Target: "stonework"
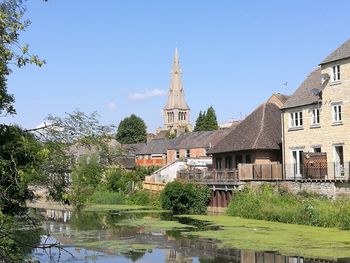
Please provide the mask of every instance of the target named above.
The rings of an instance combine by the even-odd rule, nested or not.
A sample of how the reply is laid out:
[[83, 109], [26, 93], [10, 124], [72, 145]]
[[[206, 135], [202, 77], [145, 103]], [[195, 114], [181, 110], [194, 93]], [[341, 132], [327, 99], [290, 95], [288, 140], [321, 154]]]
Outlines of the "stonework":
[[[312, 104], [292, 108], [284, 109], [282, 115], [284, 153], [285, 173], [287, 179], [295, 175], [295, 151], [314, 152], [315, 148], [319, 149], [323, 152], [327, 153], [328, 170], [328, 174], [326, 178], [330, 179], [341, 176], [349, 176], [350, 146], [350, 111], [350, 58], [349, 58], [319, 66], [321, 71], [320, 78], [320, 87], [322, 80], [324, 83], [322, 93], [319, 101]], [[291, 112], [302, 112], [303, 125], [299, 127], [291, 127]], [[333, 81], [333, 66], [340, 65], [340, 75], [341, 77], [339, 81]], [[341, 105], [341, 121], [335, 121], [334, 118], [335, 113], [333, 107], [335, 105]], [[313, 125], [312, 120], [313, 109], [319, 109], [319, 124]], [[336, 147], [341, 147], [343, 152], [342, 161], [339, 157], [339, 153]]]
[[186, 103], [183, 85], [182, 83], [181, 70], [179, 62], [178, 52], [176, 48], [173, 65], [171, 73], [171, 81], [168, 96], [167, 102], [163, 110], [164, 129], [173, 131], [179, 134], [187, 130], [191, 131], [192, 130], [190, 122], [190, 109], [187, 103]]

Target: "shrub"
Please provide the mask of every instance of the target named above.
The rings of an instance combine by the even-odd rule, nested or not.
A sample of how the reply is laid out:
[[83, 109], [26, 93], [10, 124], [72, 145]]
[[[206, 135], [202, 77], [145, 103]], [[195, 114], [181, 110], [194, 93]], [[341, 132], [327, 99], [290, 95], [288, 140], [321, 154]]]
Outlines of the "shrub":
[[99, 189], [93, 193], [89, 198], [88, 201], [89, 203], [100, 204], [124, 204], [125, 202], [125, 196], [121, 193], [115, 192], [111, 192], [105, 189]]
[[150, 193], [149, 193], [145, 191], [140, 191], [133, 193], [128, 199], [128, 203], [134, 205], [150, 205], [151, 203], [151, 198]]
[[207, 187], [197, 186], [191, 183], [185, 184], [176, 181], [167, 184], [162, 192], [160, 197], [161, 207], [164, 209], [171, 210], [177, 214], [184, 214], [189, 213], [198, 214], [205, 213], [207, 205], [210, 200], [210, 189]]

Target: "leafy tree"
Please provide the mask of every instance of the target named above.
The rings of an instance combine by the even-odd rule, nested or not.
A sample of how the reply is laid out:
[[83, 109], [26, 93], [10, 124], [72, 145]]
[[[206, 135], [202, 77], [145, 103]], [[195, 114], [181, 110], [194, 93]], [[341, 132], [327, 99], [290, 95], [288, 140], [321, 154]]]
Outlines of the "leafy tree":
[[93, 194], [95, 190], [101, 182], [102, 176], [103, 168], [99, 162], [98, 157], [99, 156], [93, 155], [87, 156], [82, 157], [79, 161], [74, 167], [72, 173], [72, 182], [71, 199], [74, 205], [79, 208], [83, 204], [84, 204], [89, 197]]
[[139, 117], [133, 114], [132, 115], [123, 119], [120, 123], [118, 127], [118, 129], [116, 137], [119, 143], [128, 144], [146, 142], [147, 138], [147, 128], [145, 122]]
[[184, 184], [176, 181], [167, 184], [162, 192], [160, 197], [161, 205], [163, 209], [171, 210], [175, 213], [180, 214], [192, 213], [195, 214], [201, 214], [206, 212], [206, 207], [210, 200], [210, 189], [207, 187], [200, 186], [189, 183]]
[[209, 131], [216, 130], [219, 128], [215, 111], [212, 105], [207, 110], [202, 113], [202, 111], [200, 112], [198, 117], [196, 121], [196, 125], [195, 126], [194, 131]]
[[166, 133], [165, 138], [168, 139], [173, 139], [177, 137], [177, 132], [175, 131], [170, 131], [170, 130]]

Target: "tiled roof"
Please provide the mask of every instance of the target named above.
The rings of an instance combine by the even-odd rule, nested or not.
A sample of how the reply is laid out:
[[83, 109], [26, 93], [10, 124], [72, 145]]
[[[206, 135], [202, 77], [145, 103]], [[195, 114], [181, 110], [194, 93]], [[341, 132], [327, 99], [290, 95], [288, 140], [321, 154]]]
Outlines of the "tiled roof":
[[319, 68], [310, 73], [310, 74], [306, 79], [294, 93], [286, 102], [282, 107], [282, 109], [291, 108], [315, 103], [319, 100], [319, 96], [317, 95], [317, 91], [321, 91], [322, 89], [321, 78], [321, 69]]
[[280, 149], [281, 139], [281, 115], [279, 107], [273, 103], [265, 103], [261, 105], [248, 116], [234, 129], [226, 136], [216, 144], [213, 148], [208, 151], [208, 153], [218, 153], [257, 149], [278, 150]]
[[170, 147], [169, 149], [186, 149], [205, 148], [209, 148], [213, 146], [220, 140], [229, 133], [232, 129], [223, 129], [225, 130], [208, 131], [204, 131], [187, 133], [183, 134], [178, 137], [174, 139], [174, 141]]
[[144, 155], [147, 154], [165, 154], [167, 153], [167, 149], [171, 146], [174, 140], [174, 139], [155, 139], [151, 141], [144, 146], [139, 153]]
[[349, 39], [338, 48], [325, 58], [320, 64], [320, 65], [332, 62], [350, 57], [350, 39]]

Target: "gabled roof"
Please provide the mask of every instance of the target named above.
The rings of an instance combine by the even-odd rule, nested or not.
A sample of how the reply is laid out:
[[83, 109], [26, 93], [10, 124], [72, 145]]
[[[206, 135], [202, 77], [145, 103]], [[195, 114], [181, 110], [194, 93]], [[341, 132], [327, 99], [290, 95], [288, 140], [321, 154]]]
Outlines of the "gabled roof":
[[325, 58], [320, 64], [321, 65], [332, 62], [347, 58], [349, 58], [350, 56], [350, 39], [349, 39], [338, 48]]
[[281, 142], [281, 115], [279, 107], [274, 103], [268, 103], [268, 102], [261, 105], [248, 116], [234, 129], [226, 136], [216, 144], [213, 148], [208, 151], [208, 153], [218, 153], [239, 151], [246, 150], [257, 150], [261, 149], [268, 150], [279, 150]]
[[309, 105], [315, 103], [319, 100], [319, 96], [317, 95], [317, 91], [321, 91], [323, 86], [321, 82], [321, 68], [319, 68], [310, 73], [310, 74], [306, 79], [300, 86], [285, 103], [282, 107], [282, 109], [284, 109], [296, 107], [300, 106]]
[[210, 148], [216, 144], [229, 133], [232, 129], [226, 129], [222, 130], [210, 131], [206, 131], [192, 132], [183, 134], [176, 138], [174, 140], [172, 144], [168, 149], [170, 150], [187, 149], [206, 148]]
[[134, 144], [123, 144], [122, 147], [125, 152], [129, 154], [137, 154], [141, 152], [146, 145], [146, 143], [136, 143]]
[[147, 154], [165, 154], [167, 153], [167, 149], [171, 146], [174, 140], [175, 139], [154, 139], [145, 145], [138, 154], [146, 155]]

